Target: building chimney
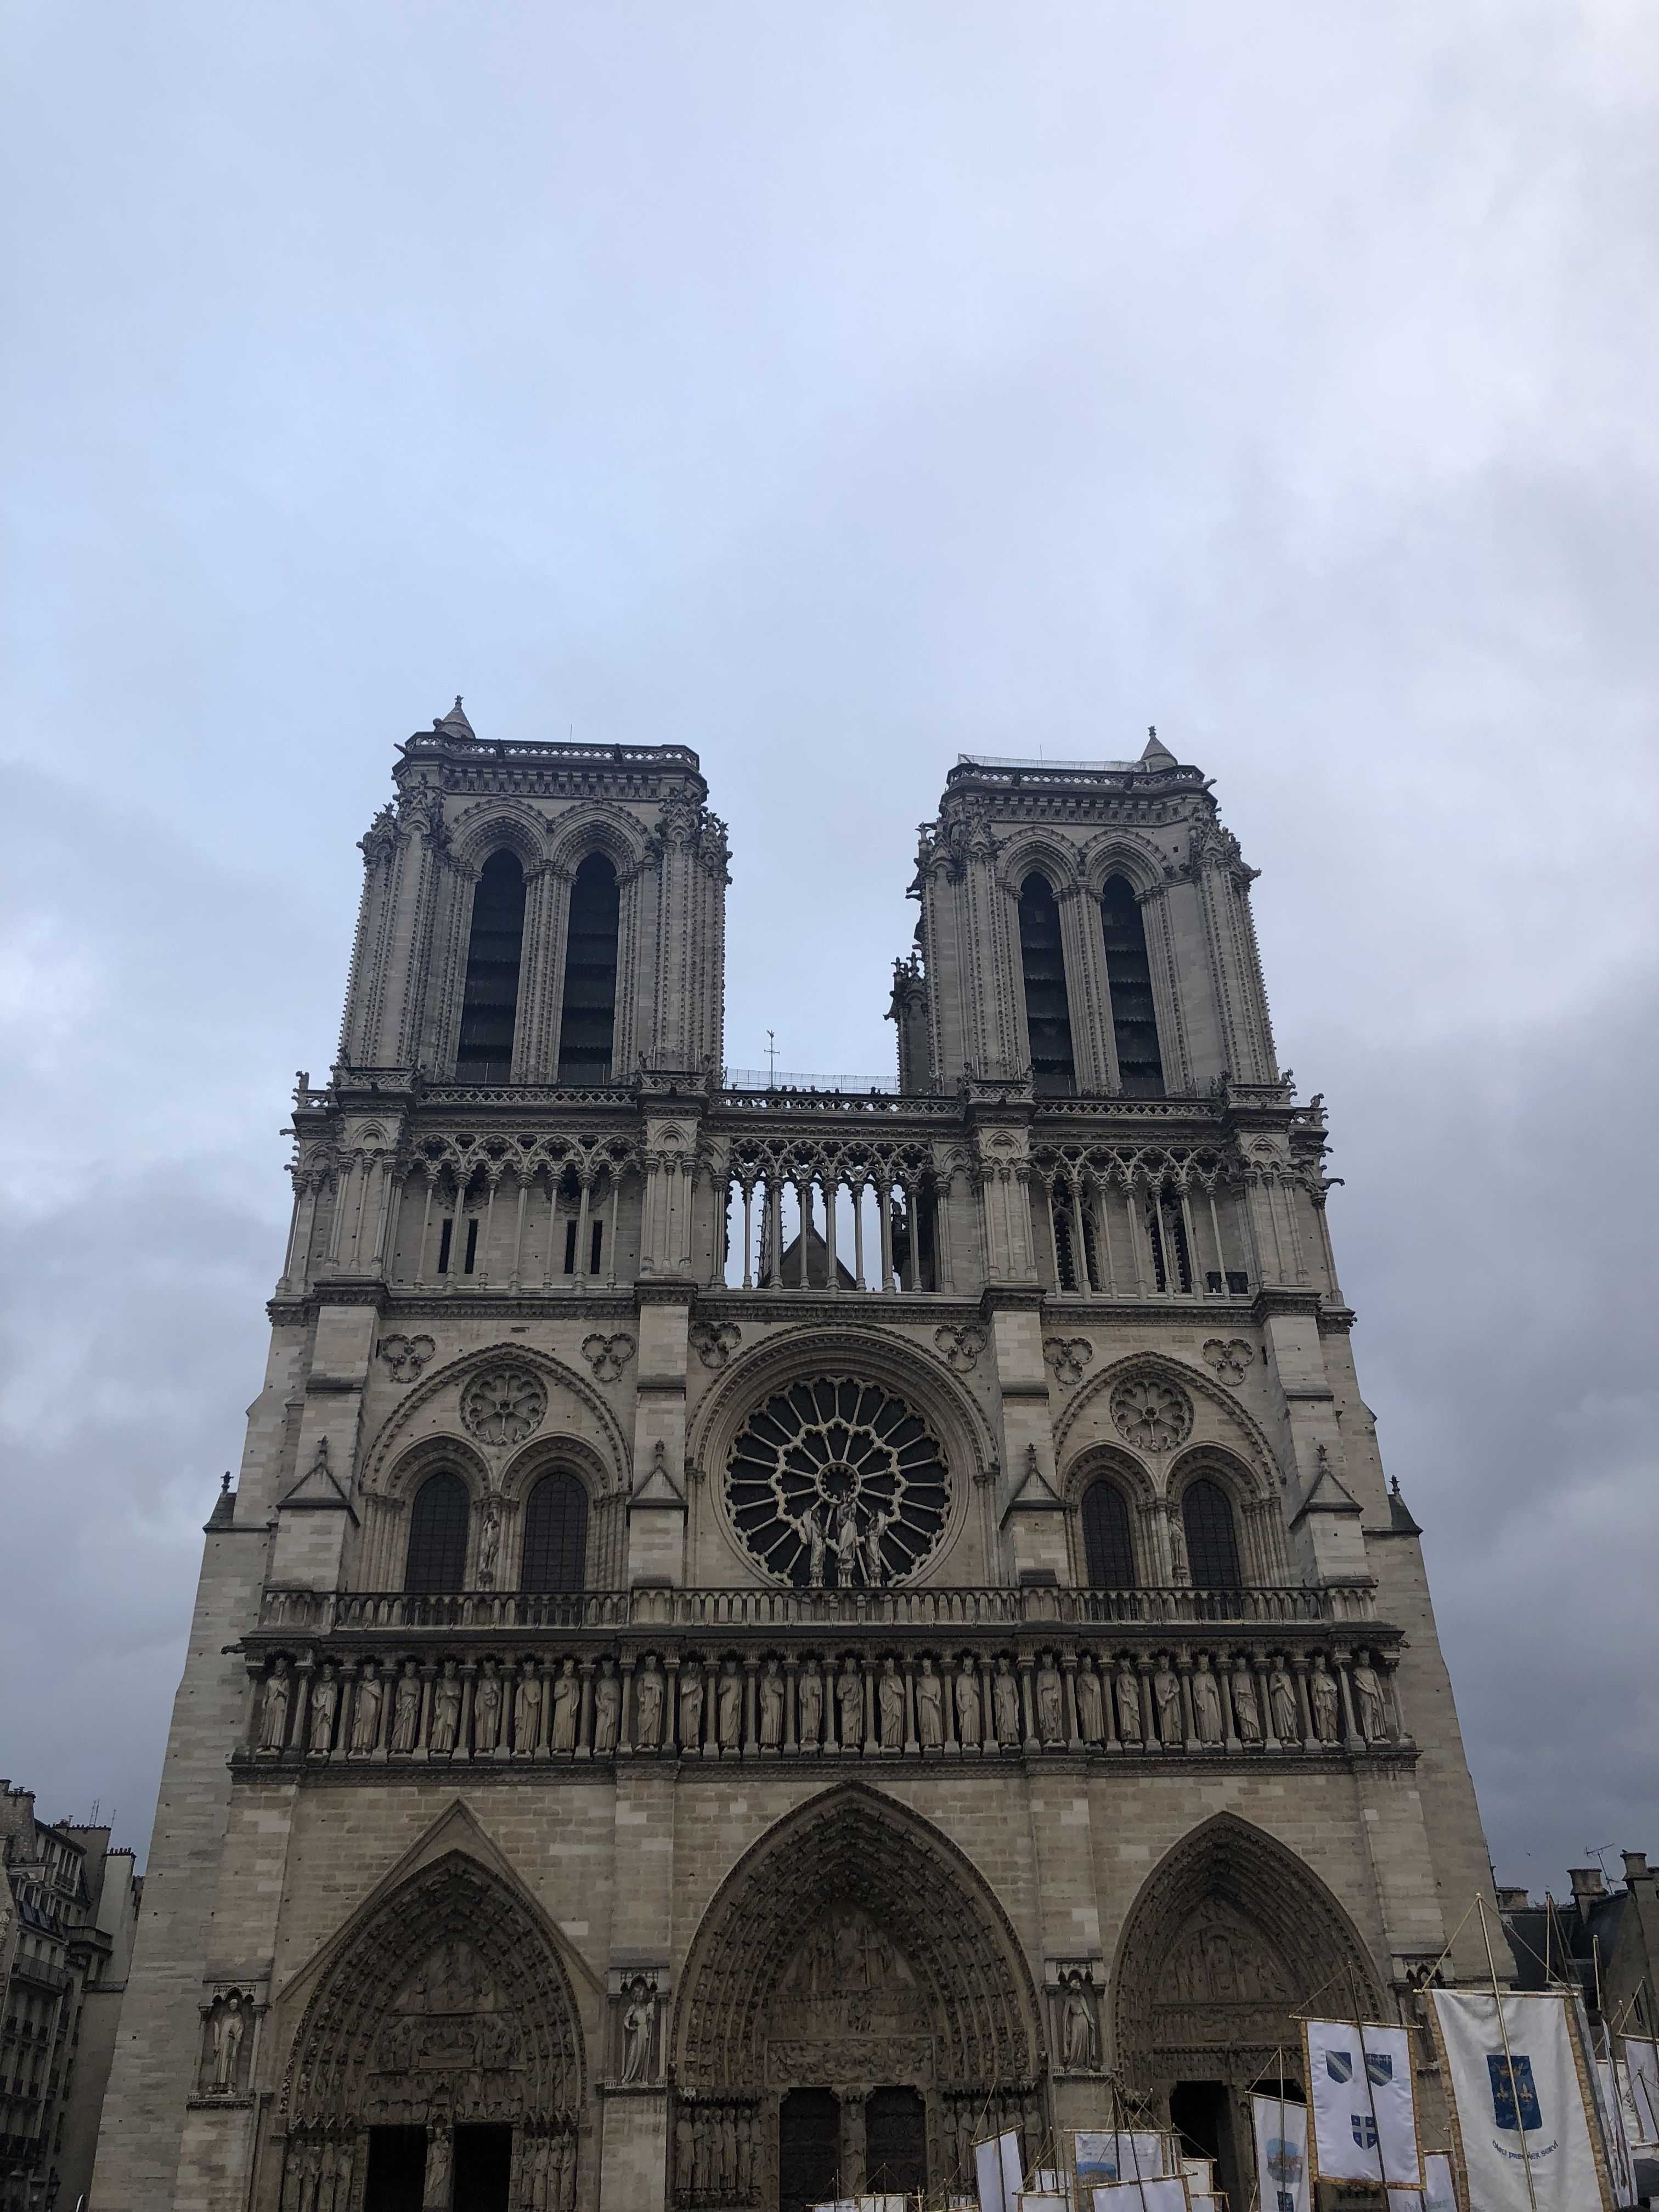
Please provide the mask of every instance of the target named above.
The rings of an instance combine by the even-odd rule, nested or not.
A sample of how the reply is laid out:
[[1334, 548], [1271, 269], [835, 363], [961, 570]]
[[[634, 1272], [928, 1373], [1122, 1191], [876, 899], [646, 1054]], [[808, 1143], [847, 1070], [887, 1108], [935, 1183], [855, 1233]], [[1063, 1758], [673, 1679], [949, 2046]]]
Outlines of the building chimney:
[[1643, 1851], [1625, 1850], [1622, 1855], [1625, 1878], [1627, 1884], [1650, 1878], [1646, 1853]]
[[1527, 1910], [1529, 1905], [1528, 1893], [1525, 1887], [1500, 1887], [1496, 1890], [1497, 1903], [1500, 1913], [1516, 1912]]
[[1607, 1894], [1603, 1875], [1599, 1867], [1569, 1869], [1574, 1898], [1582, 1915], [1587, 1918], [1595, 1905], [1606, 1899]]

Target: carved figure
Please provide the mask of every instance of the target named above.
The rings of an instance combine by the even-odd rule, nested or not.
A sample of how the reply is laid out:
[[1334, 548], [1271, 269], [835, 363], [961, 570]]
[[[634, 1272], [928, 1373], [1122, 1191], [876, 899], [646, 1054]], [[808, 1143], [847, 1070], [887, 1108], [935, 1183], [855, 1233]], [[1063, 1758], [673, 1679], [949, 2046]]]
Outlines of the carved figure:
[[1097, 2064], [1097, 2041], [1096, 2025], [1091, 1994], [1081, 1973], [1074, 1969], [1066, 1976], [1061, 2034], [1062, 2062], [1067, 2070], [1079, 2071], [1091, 2069]]
[[1123, 1742], [1139, 1747], [1143, 1742], [1142, 1714], [1139, 1679], [1133, 1667], [1126, 1659], [1120, 1669], [1116, 1680], [1116, 1700], [1119, 1736]]
[[421, 1714], [422, 1688], [415, 1660], [405, 1660], [403, 1671], [398, 1680], [393, 1698], [392, 1733], [388, 1749], [394, 1753], [405, 1754], [414, 1752], [418, 1735]]
[[442, 1671], [434, 1686], [431, 1717], [428, 1735], [428, 1749], [434, 1753], [453, 1753], [459, 1736], [462, 1689], [457, 1673], [456, 1662], [452, 1659], [444, 1661]]
[[1244, 1745], [1257, 1746], [1262, 1741], [1256, 1686], [1243, 1655], [1240, 1655], [1236, 1663], [1232, 1679], [1232, 1698], [1237, 1735]]
[[964, 1656], [956, 1678], [955, 1691], [957, 1740], [964, 1747], [978, 1747], [981, 1742], [981, 1705], [978, 1674], [971, 1657]]
[[720, 2118], [721, 2144], [720, 2166], [723, 2188], [730, 2191], [735, 2181], [737, 2168], [737, 2136], [735, 2116], [732, 2107], [727, 2106], [722, 2109]]
[[872, 1507], [862, 1540], [862, 1554], [865, 1580], [867, 1587], [880, 1588], [886, 1580], [881, 1550], [882, 1540], [888, 1528], [898, 1520], [896, 1511], [884, 1512]]
[[365, 1661], [363, 1672], [357, 1686], [349, 1747], [349, 1755], [360, 1758], [372, 1754], [378, 1742], [383, 1692], [373, 1660]]
[[809, 1660], [803, 1669], [798, 1686], [799, 1746], [805, 1751], [818, 1748], [823, 1709], [823, 1683], [816, 1662]]
[[943, 1745], [943, 1685], [934, 1671], [932, 1657], [924, 1657], [915, 1686], [918, 1740], [923, 1750], [940, 1749]]
[[442, 2124], [428, 2124], [423, 2199], [423, 2207], [449, 2212], [452, 2198], [452, 2162], [453, 2140], [449, 2129]]
[[340, 1687], [331, 1662], [325, 1662], [312, 1686], [310, 1701], [309, 1747], [313, 1755], [326, 1755], [332, 1748]]
[[580, 1713], [580, 1687], [574, 1661], [568, 1657], [562, 1661], [559, 1674], [553, 1683], [550, 1711], [551, 1718], [550, 1747], [553, 1753], [568, 1754], [574, 1751]]
[[1294, 1687], [1291, 1678], [1281, 1659], [1276, 1659], [1268, 1680], [1268, 1702], [1273, 1735], [1280, 1743], [1295, 1744], [1301, 1741]]
[[904, 1739], [904, 1684], [896, 1671], [895, 1662], [890, 1657], [884, 1661], [878, 1693], [880, 1747], [884, 1750], [897, 1751], [902, 1750]]
[[862, 1749], [864, 1738], [864, 1691], [862, 1680], [850, 1657], [846, 1662], [836, 1687], [841, 1747], [846, 1751]]
[[288, 1660], [278, 1655], [262, 1691], [258, 1749], [264, 1753], [280, 1753], [285, 1745], [290, 1692]]
[[484, 1755], [493, 1754], [498, 1741], [501, 1704], [501, 1692], [495, 1660], [489, 1659], [475, 1687], [473, 1710], [473, 1739], [475, 1753]]
[[515, 1756], [527, 1756], [534, 1752], [538, 1740], [544, 1687], [533, 1659], [526, 1656], [522, 1663], [522, 1670], [515, 1693], [514, 1720]]
[[1170, 1668], [1167, 1656], [1161, 1655], [1152, 1682], [1153, 1697], [1159, 1742], [1166, 1747], [1179, 1745], [1184, 1739], [1179, 1680]]
[[659, 1748], [664, 1704], [664, 1679], [653, 1657], [647, 1660], [636, 1681], [635, 1741], [641, 1751]]
[[761, 1747], [775, 1750], [781, 1748], [784, 1728], [784, 1686], [775, 1659], [769, 1659], [765, 1662], [758, 1688]]
[[851, 1499], [842, 1499], [837, 1510], [834, 1531], [830, 1539], [830, 1547], [836, 1557], [836, 1588], [852, 1587], [860, 1546], [860, 1534]]
[[501, 1528], [500, 1501], [492, 1494], [486, 1498], [482, 1516], [478, 1547], [477, 1573], [477, 1585], [482, 1590], [494, 1588], [499, 1559]]
[[1316, 1653], [1308, 1685], [1310, 1705], [1316, 1739], [1322, 1744], [1334, 1744], [1338, 1741], [1340, 1692], [1336, 1680], [1326, 1671], [1323, 1655]]
[[1191, 1683], [1195, 1734], [1200, 1742], [1206, 1746], [1221, 1745], [1225, 1733], [1218, 1682], [1210, 1669], [1209, 1656], [1200, 1653]]
[[1383, 1740], [1389, 1735], [1382, 1685], [1370, 1662], [1370, 1653], [1362, 1650], [1352, 1669], [1351, 1677], [1358, 1711], [1358, 1716], [1361, 1735], [1369, 1743]]
[[677, 2115], [675, 2130], [674, 2170], [676, 2197], [683, 2199], [693, 2191], [694, 2131], [691, 2115], [684, 2106]]
[[1075, 1693], [1080, 1735], [1086, 1744], [1102, 1744], [1105, 1739], [1104, 1713], [1101, 1683], [1091, 1657], [1085, 1656], [1076, 1675]]
[[629, 2083], [648, 2078], [655, 2006], [645, 1979], [636, 1977], [629, 1987], [629, 2001], [623, 2015], [623, 2079]]
[[725, 1661], [717, 1687], [717, 1734], [720, 1750], [736, 1752], [740, 1748], [743, 1700], [743, 1684], [735, 1659]]
[[997, 1741], [1004, 1748], [1017, 1747], [1020, 1740], [1018, 1686], [1011, 1670], [1009, 1659], [1006, 1656], [999, 1658], [993, 1688], [993, 1707]]
[[614, 1754], [618, 1739], [623, 1686], [609, 1658], [601, 1661], [599, 1679], [595, 1688], [593, 1748], [595, 1757]]
[[229, 2095], [237, 2088], [240, 2056], [247, 2023], [240, 1994], [233, 1991], [222, 1999], [215, 2008], [210, 2031], [213, 2063], [213, 2093]]
[[1057, 1744], [1064, 1741], [1063, 1705], [1060, 1676], [1046, 1654], [1036, 1678], [1036, 1701], [1040, 1736], [1044, 1744]]
[[737, 2128], [737, 2192], [741, 2202], [749, 2202], [753, 2196], [753, 2126], [750, 2115], [745, 2112], [739, 2115]]
[[700, 1749], [704, 1694], [702, 1665], [694, 1656], [683, 1662], [679, 1673], [678, 1694], [678, 1732], [681, 1749], [690, 1751]]

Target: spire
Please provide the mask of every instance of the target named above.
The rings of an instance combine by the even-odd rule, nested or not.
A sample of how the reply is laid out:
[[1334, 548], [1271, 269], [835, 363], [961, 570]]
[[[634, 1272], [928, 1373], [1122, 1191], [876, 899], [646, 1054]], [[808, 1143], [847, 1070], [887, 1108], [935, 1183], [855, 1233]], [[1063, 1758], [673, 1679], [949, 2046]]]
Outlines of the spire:
[[446, 716], [434, 719], [434, 728], [464, 742], [477, 742], [476, 734], [463, 709], [461, 695], [456, 695], [453, 708]]
[[1174, 767], [1178, 765], [1175, 757], [1158, 738], [1155, 726], [1149, 726], [1147, 743], [1139, 759], [1143, 765], [1154, 769], [1161, 769], [1165, 766]]

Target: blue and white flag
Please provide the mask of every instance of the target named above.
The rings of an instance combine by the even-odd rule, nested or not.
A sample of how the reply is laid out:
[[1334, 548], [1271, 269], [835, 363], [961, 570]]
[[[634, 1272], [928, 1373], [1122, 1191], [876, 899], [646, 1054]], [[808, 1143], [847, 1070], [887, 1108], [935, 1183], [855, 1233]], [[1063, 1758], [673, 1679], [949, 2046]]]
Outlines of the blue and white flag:
[[1409, 2034], [1404, 2027], [1327, 2021], [1304, 2022], [1312, 2118], [1312, 2171], [1319, 2179], [1380, 2183], [1414, 2189], [1421, 2186]]
[[1311, 2192], [1308, 2154], [1308, 2114], [1306, 2106], [1259, 2093], [1252, 2097], [1252, 2115], [1258, 2174], [1258, 2199], [1263, 2212], [1310, 2212]]
[[1575, 2057], [1573, 2026], [1562, 1993], [1492, 1993], [1434, 1989], [1430, 1991], [1437, 2031], [1442, 2045], [1469, 2199], [1486, 2212], [1611, 2212]]

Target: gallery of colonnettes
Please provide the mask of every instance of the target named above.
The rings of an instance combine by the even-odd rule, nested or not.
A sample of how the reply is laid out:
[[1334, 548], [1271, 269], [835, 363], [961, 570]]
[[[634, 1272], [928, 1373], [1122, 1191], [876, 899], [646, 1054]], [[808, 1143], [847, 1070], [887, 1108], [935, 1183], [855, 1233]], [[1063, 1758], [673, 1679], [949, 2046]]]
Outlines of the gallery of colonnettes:
[[970, 2188], [975, 2138], [1015, 2128], [1031, 2157], [1060, 2130], [1131, 2113], [1182, 2130], [1246, 2205], [1251, 2087], [1301, 2070], [1296, 2014], [1320, 1993], [1376, 2020], [1412, 2019], [1425, 1974], [1485, 1975], [1451, 1939], [1489, 1872], [1412, 1515], [1383, 1474], [1328, 1233], [1326, 1116], [1278, 1066], [1243, 856], [1204, 775], [1152, 738], [1138, 760], [1073, 764], [960, 758], [919, 842], [915, 942], [893, 969], [896, 1079], [873, 1091], [729, 1069], [722, 1036], [728, 840], [690, 750], [480, 740], [459, 703], [397, 751], [393, 797], [369, 825], [337, 1066], [295, 1091], [292, 1226], [240, 1472], [212, 1510], [94, 2188], [103, 2212], [794, 2212], [836, 2195]]

